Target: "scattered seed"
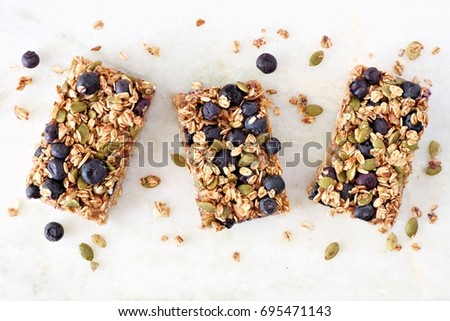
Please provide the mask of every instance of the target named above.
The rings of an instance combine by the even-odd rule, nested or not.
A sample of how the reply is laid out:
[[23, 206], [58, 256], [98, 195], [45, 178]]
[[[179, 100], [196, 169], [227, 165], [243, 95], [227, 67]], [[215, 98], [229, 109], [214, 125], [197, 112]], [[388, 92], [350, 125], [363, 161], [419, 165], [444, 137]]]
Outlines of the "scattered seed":
[[402, 249], [402, 245], [401, 244], [397, 244], [397, 245], [394, 250], [396, 251], [400, 251]]
[[159, 185], [161, 180], [160, 179], [160, 178], [154, 175], [149, 175], [140, 179], [141, 185], [146, 188], [153, 188]]
[[125, 53], [121, 51], [120, 53], [119, 51], [119, 56], [122, 60], [127, 61], [128, 59], [128, 55]]
[[159, 57], [160, 55], [160, 47], [155, 46], [151, 46], [145, 43], [143, 45], [145, 50], [150, 54], [154, 56]]
[[310, 231], [314, 229], [314, 225], [312, 223], [306, 222], [302, 222], [300, 225], [303, 230], [308, 230]]
[[422, 212], [418, 207], [414, 206], [411, 210], [414, 217], [418, 218], [422, 216]]
[[165, 242], [169, 239], [167, 235], [166, 236], [165, 234], [161, 236], [161, 241], [164, 242]]
[[418, 251], [422, 248], [420, 244], [416, 242], [411, 244], [411, 248], [415, 251]]
[[94, 257], [94, 253], [93, 250], [88, 244], [84, 243], [80, 243], [79, 246], [79, 250], [81, 255], [85, 260], [92, 261]]
[[19, 213], [19, 202], [18, 200], [14, 200], [10, 206], [9, 206], [7, 210], [10, 217], [14, 217], [18, 215]]
[[196, 26], [199, 27], [203, 25], [204, 23], [205, 25], [205, 20], [204, 20], [200, 18], [196, 21]]
[[29, 113], [25, 108], [21, 107], [20, 107], [16, 105], [14, 108], [14, 110], [16, 117], [20, 120], [29, 120]]
[[283, 39], [287, 39], [289, 36], [289, 32], [287, 30], [283, 29], [280, 28], [277, 32], [277, 34], [281, 36]]
[[324, 256], [325, 260], [329, 260], [333, 259], [338, 253], [339, 251], [339, 244], [336, 242], [331, 242], [333, 243], [329, 244], [325, 250], [325, 252]]
[[171, 154], [171, 158], [172, 160], [175, 164], [176, 165], [180, 167], [184, 167], [186, 166], [186, 162], [185, 157], [179, 154]]
[[91, 261], [90, 263], [90, 267], [92, 271], [95, 271], [98, 267], [99, 265], [100, 264], [94, 261]]
[[431, 160], [428, 162], [428, 166], [425, 169], [425, 173], [430, 176], [433, 176], [439, 174], [442, 170], [441, 162], [439, 161]]
[[274, 115], [277, 116], [279, 116], [281, 114], [281, 110], [280, 107], [276, 106], [275, 108], [274, 106], [273, 112], [274, 110]]
[[371, 60], [374, 56], [374, 54], [373, 53], [369, 53], [368, 56]]
[[184, 241], [184, 239], [179, 235], [178, 235], [174, 237], [174, 241], [176, 242], [178, 246], [182, 244]]
[[240, 42], [236, 40], [233, 41], [233, 46], [232, 51], [235, 53], [239, 53], [240, 51]]
[[438, 205], [434, 204], [433, 204], [430, 209], [430, 212], [434, 212], [438, 207]]
[[433, 140], [432, 140], [429, 145], [429, 154], [431, 159], [435, 159], [435, 158], [437, 155], [441, 150], [441, 146], [437, 141]]
[[21, 91], [28, 85], [32, 83], [33, 80], [32, 77], [28, 77], [24, 76], [25, 77], [20, 77], [19, 80], [18, 84], [16, 88], [16, 90]]
[[283, 237], [286, 241], [290, 242], [292, 238], [292, 233], [290, 231], [286, 231], [283, 233]]
[[327, 36], [325, 34], [322, 38], [320, 43], [323, 48], [327, 49], [331, 48], [333, 44], [332, 43], [331, 39]]
[[153, 213], [155, 217], [169, 217], [171, 212], [169, 207], [167, 206], [165, 202], [157, 201], [155, 201], [154, 204]]
[[92, 243], [101, 248], [105, 248], [107, 244], [106, 243], [106, 239], [105, 241], [104, 237], [98, 234], [93, 234], [91, 237]]
[[398, 244], [398, 239], [396, 235], [394, 233], [390, 233], [387, 237], [386, 242], [386, 246], [389, 251], [392, 251], [396, 249]]
[[404, 65], [398, 60], [397, 59], [393, 68], [394, 71], [397, 75], [401, 76], [403, 74], [404, 70]]
[[434, 212], [430, 212], [432, 213], [428, 213], [428, 215], [427, 215], [429, 219], [430, 224], [434, 224], [437, 221], [438, 217]]
[[399, 49], [398, 54], [399, 57], [403, 57], [405, 53], [405, 49]]
[[319, 115], [323, 112], [323, 108], [321, 106], [312, 104], [305, 107], [305, 113], [307, 116], [314, 117]]
[[240, 262], [240, 253], [238, 252], [233, 252], [232, 257], [234, 261], [239, 262]]
[[407, 46], [406, 50], [406, 54], [410, 60], [415, 60], [420, 56], [421, 52], [421, 51], [424, 47], [420, 42], [414, 41]]
[[51, 70], [57, 74], [63, 74], [64, 70], [60, 67], [56, 65], [52, 65], [51, 69], [53, 69]]
[[428, 86], [432, 87], [433, 85], [432, 81], [429, 79], [424, 79], [424, 81]]
[[410, 218], [406, 225], [406, 226], [405, 230], [407, 235], [409, 238], [413, 238], [416, 234], [418, 230], [418, 222], [416, 218], [415, 217], [411, 217], [413, 218]]
[[324, 52], [321, 50], [319, 50], [312, 54], [309, 60], [309, 65], [311, 66], [315, 66], [319, 65], [322, 61], [324, 57]]
[[97, 52], [101, 50], [102, 46], [100, 45], [98, 45], [90, 49], [92, 51], [96, 51]]
[[95, 22], [93, 26], [93, 28], [97, 30], [101, 30], [104, 26], [104, 22], [102, 20], [99, 20], [95, 21]]
[[291, 103], [293, 105], [297, 105], [298, 101], [297, 97], [293, 96], [291, 96], [290, 100], [289, 98], [289, 103]]
[[433, 54], [431, 55], [435, 55], [439, 54], [441, 49], [439, 47], [435, 47], [436, 48], [433, 48], [431, 53]]
[[253, 42], [253, 46], [257, 47], [255, 48], [260, 48], [262, 46], [266, 44], [266, 39], [263, 37], [262, 37], [255, 39]]

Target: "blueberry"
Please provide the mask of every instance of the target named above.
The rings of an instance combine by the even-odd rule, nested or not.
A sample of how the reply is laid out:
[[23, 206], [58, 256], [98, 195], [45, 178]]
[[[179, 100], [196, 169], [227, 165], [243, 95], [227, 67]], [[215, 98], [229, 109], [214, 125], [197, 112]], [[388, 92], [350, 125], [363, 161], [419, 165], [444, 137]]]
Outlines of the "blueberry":
[[33, 51], [26, 51], [22, 56], [21, 61], [24, 67], [29, 68], [34, 68], [39, 65], [40, 61], [40, 59], [38, 55]]
[[315, 199], [314, 198], [318, 193], [319, 186], [317, 182], [316, 182], [312, 188], [312, 189], [309, 195], [308, 196], [309, 199], [311, 200]]
[[65, 188], [62, 181], [60, 181], [52, 179], [47, 179], [42, 185], [42, 189], [46, 189], [50, 191], [51, 195], [50, 194], [51, 199], [56, 200], [59, 196], [65, 192]]
[[58, 138], [59, 131], [58, 126], [57, 124], [47, 124], [44, 131], [45, 138], [47, 141], [47, 142], [51, 143]]
[[115, 91], [117, 94], [122, 93], [130, 92], [130, 82], [126, 79], [120, 79], [115, 82]]
[[238, 146], [244, 143], [246, 139], [247, 136], [246, 135], [241, 129], [233, 129], [227, 134], [226, 139], [231, 142], [232, 142], [234, 146]]
[[371, 190], [376, 187], [378, 183], [377, 178], [375, 174], [371, 172], [370, 172], [366, 174], [359, 174], [356, 179], [356, 184], [365, 186], [367, 190]]
[[255, 101], [250, 101], [244, 100], [244, 101], [241, 106], [243, 115], [247, 117], [254, 115], [258, 112], [259, 108], [259, 106], [257, 102]]
[[274, 189], [276, 194], [278, 194], [284, 191], [285, 187], [285, 183], [281, 176], [277, 175], [268, 175], [263, 181], [263, 185], [267, 191]]
[[26, 197], [30, 199], [37, 199], [41, 197], [40, 192], [40, 191], [39, 187], [33, 184], [31, 184], [27, 186], [26, 191]]
[[423, 127], [422, 123], [421, 122], [417, 120], [417, 122], [416, 124], [412, 124], [411, 118], [413, 113], [410, 113], [403, 118], [403, 125], [408, 127], [408, 129], [418, 132], [422, 131]]
[[108, 172], [102, 161], [98, 159], [92, 158], [94, 159], [89, 159], [86, 163], [82, 165], [81, 170], [80, 169], [82, 179], [88, 184], [94, 185], [95, 184], [102, 182], [105, 178], [107, 176]]
[[146, 109], [150, 104], [150, 100], [142, 98], [140, 98], [135, 105], [133, 109], [134, 114], [139, 116], [143, 117]]
[[353, 184], [345, 183], [343, 185], [342, 191], [340, 193], [340, 197], [345, 200], [350, 199], [348, 198], [352, 197], [352, 193], [351, 195], [350, 192], [354, 187], [354, 185]]
[[64, 235], [64, 230], [63, 226], [59, 223], [55, 222], [50, 222], [45, 226], [44, 233], [44, 234], [48, 241], [54, 242], [59, 241]]
[[256, 65], [259, 70], [265, 74], [269, 74], [275, 71], [277, 67], [277, 62], [276, 58], [272, 55], [268, 53], [263, 53], [257, 58]]
[[186, 127], [183, 132], [184, 134], [184, 141], [188, 146], [192, 145], [194, 141], [193, 142], [193, 138], [194, 134], [189, 133], [188, 129]]
[[414, 83], [410, 81], [404, 81], [401, 86], [403, 92], [402, 96], [405, 98], [410, 98], [414, 99], [418, 98], [421, 94], [421, 87], [417, 84]]
[[248, 184], [249, 177], [250, 178], [253, 174], [253, 173], [250, 175], [249, 176], [243, 175], [239, 173], [238, 178], [238, 182], [241, 184]]
[[233, 219], [229, 219], [231, 218], [228, 219], [227, 218], [223, 224], [227, 229], [229, 229], [237, 222]]
[[93, 94], [99, 90], [100, 88], [100, 81], [99, 77], [96, 73], [92, 72], [86, 72], [82, 74], [81, 74], [78, 79], [76, 84], [76, 88], [79, 93], [85, 95], [89, 95]]
[[64, 170], [64, 161], [58, 158], [54, 158], [49, 161], [47, 165], [47, 169], [49, 172], [52, 179], [57, 180], [62, 180], [65, 178], [66, 174]]
[[267, 196], [262, 199], [261, 200], [259, 204], [260, 211], [265, 214], [268, 215], [274, 214], [277, 211], [278, 207], [278, 206], [275, 200]]
[[221, 130], [218, 126], [214, 125], [208, 125], [204, 127], [203, 127], [202, 131], [205, 133], [206, 139], [207, 142], [211, 143], [215, 140], [213, 139], [221, 140], [222, 138], [221, 134]]
[[236, 164], [236, 158], [231, 156], [230, 151], [228, 150], [220, 150], [220, 151], [216, 153], [214, 158], [212, 162], [220, 169], [223, 174], [223, 168], [228, 166], [230, 163], [234, 165]]
[[371, 204], [363, 206], [358, 206], [355, 208], [354, 215], [357, 218], [365, 221], [369, 221], [373, 219], [375, 216], [375, 209]]
[[279, 152], [281, 148], [281, 143], [277, 138], [273, 137], [270, 138], [265, 141], [265, 147], [268, 154], [273, 155]]
[[368, 67], [364, 73], [364, 78], [367, 83], [371, 85], [375, 85], [379, 83], [381, 77], [381, 73], [380, 72], [377, 68], [373, 67], [370, 67], [369, 69]]
[[258, 135], [265, 132], [267, 128], [267, 121], [265, 117], [258, 118], [255, 116], [253, 116], [246, 119], [244, 124], [246, 130], [255, 135]]
[[64, 159], [69, 155], [70, 149], [69, 147], [62, 143], [53, 143], [51, 147], [51, 155], [57, 158]]
[[389, 128], [389, 127], [386, 120], [382, 118], [376, 118], [373, 122], [371, 127], [375, 133], [380, 133], [384, 136], [387, 132]]
[[46, 149], [41, 146], [39, 146], [36, 150], [34, 154], [35, 157], [40, 157], [40, 156], [44, 151]]
[[210, 102], [206, 102], [202, 107], [202, 111], [203, 117], [207, 120], [213, 120], [215, 119], [219, 116], [221, 109], [219, 106], [215, 104]]
[[236, 85], [232, 84], [228, 84], [224, 86], [223, 86], [220, 91], [219, 93], [219, 97], [224, 96], [230, 101], [230, 106], [240, 106], [244, 96], [243, 92], [239, 90], [239, 89]]
[[368, 140], [367, 141], [358, 145], [358, 149], [361, 153], [366, 159], [374, 158], [374, 157], [370, 152], [373, 148], [373, 147], [372, 143]]
[[350, 85], [350, 91], [352, 95], [361, 100], [367, 95], [369, 87], [365, 80], [361, 78], [356, 78]]
[[334, 168], [330, 166], [323, 168], [322, 173], [321, 173], [323, 177], [329, 177], [335, 180], [337, 180], [337, 177], [336, 172]]

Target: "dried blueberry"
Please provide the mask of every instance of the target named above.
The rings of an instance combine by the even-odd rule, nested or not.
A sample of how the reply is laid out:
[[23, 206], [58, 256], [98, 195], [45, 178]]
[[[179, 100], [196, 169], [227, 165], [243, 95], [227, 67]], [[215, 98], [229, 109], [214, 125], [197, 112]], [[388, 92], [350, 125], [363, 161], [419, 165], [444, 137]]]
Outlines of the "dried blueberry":
[[315, 199], [314, 198], [318, 193], [319, 186], [317, 182], [316, 182], [312, 188], [312, 189], [309, 195], [308, 196], [309, 199], [311, 200]]
[[26, 197], [30, 199], [37, 199], [41, 197], [40, 192], [40, 191], [39, 187], [33, 184], [31, 184], [27, 186], [26, 191]]
[[118, 95], [120, 93], [130, 92], [130, 82], [126, 79], [120, 79], [115, 82], [115, 91]]
[[226, 135], [226, 139], [231, 142], [232, 142], [234, 146], [238, 146], [244, 143], [246, 139], [246, 135], [243, 130], [239, 129], [233, 129]]
[[219, 97], [224, 96], [230, 101], [230, 106], [240, 106], [244, 96], [243, 92], [239, 90], [239, 89], [236, 85], [232, 84], [228, 84], [224, 86], [223, 86], [220, 91], [219, 93]]
[[410, 113], [403, 118], [403, 125], [408, 127], [408, 129], [418, 132], [422, 131], [423, 127], [422, 123], [421, 122], [417, 120], [417, 124], [413, 124], [411, 120], [413, 113]]
[[379, 83], [381, 75], [380, 71], [376, 68], [374, 67], [370, 67], [369, 69], [368, 67], [364, 73], [364, 78], [367, 83], [371, 85], [375, 85]]
[[276, 58], [272, 55], [268, 53], [263, 53], [257, 58], [256, 65], [258, 69], [262, 72], [266, 74], [269, 74], [275, 71], [277, 67], [277, 62]]
[[361, 100], [362, 99], [367, 95], [369, 87], [365, 80], [361, 78], [356, 78], [350, 85], [350, 91], [352, 95]]
[[281, 176], [277, 175], [269, 175], [263, 180], [263, 184], [264, 188], [268, 191], [274, 189], [276, 194], [278, 194], [284, 191], [285, 187], [285, 183]]
[[135, 105], [133, 109], [133, 113], [136, 115], [143, 117], [146, 109], [150, 104], [150, 100], [142, 98], [140, 98]]
[[374, 158], [374, 157], [370, 152], [373, 148], [373, 147], [372, 143], [368, 140], [367, 141], [358, 145], [358, 149], [361, 153], [366, 159]]
[[354, 187], [354, 185], [353, 184], [345, 183], [343, 185], [342, 191], [340, 193], [340, 197], [345, 200], [347, 200], [353, 195], [349, 193]]
[[375, 133], [379, 133], [383, 135], [385, 135], [387, 132], [389, 128], [389, 127], [385, 119], [381, 118], [376, 118], [372, 123], [372, 128]]
[[234, 165], [236, 164], [236, 158], [231, 156], [230, 151], [228, 150], [220, 150], [220, 151], [216, 153], [214, 158], [212, 162], [220, 169], [223, 174], [223, 169], [224, 167], [228, 167], [230, 163]]
[[370, 190], [376, 187], [378, 183], [377, 178], [375, 174], [371, 172], [370, 172], [366, 174], [359, 174], [356, 179], [356, 184], [365, 186], [367, 190]]
[[39, 65], [40, 61], [40, 59], [38, 55], [33, 51], [26, 51], [22, 56], [21, 61], [24, 67], [29, 68], [34, 68]]
[[249, 178], [253, 175], [245, 176], [247, 175], [243, 175], [239, 173], [238, 178], [238, 182], [241, 184], [248, 184], [248, 182]]
[[210, 102], [206, 102], [202, 107], [202, 111], [203, 117], [207, 120], [213, 120], [215, 119], [219, 116], [221, 109], [219, 106], [215, 104]]
[[278, 206], [275, 200], [267, 196], [262, 199], [261, 200], [259, 204], [260, 211], [265, 214], [268, 215], [274, 214], [277, 211], [278, 207]]
[[59, 131], [58, 126], [57, 124], [47, 124], [44, 131], [45, 138], [47, 141], [47, 142], [51, 143], [58, 138]]
[[65, 188], [62, 181], [51, 179], [47, 179], [42, 185], [42, 189], [44, 189], [49, 190], [51, 194], [50, 195], [51, 199], [56, 200], [59, 196], [65, 192]]
[[107, 175], [109, 173], [108, 172], [102, 161], [98, 159], [92, 158], [94, 159], [89, 159], [86, 163], [82, 165], [81, 170], [80, 169], [82, 179], [88, 184], [94, 185], [99, 183], [103, 181]]
[[243, 115], [247, 117], [254, 115], [258, 112], [259, 108], [259, 106], [257, 102], [255, 101], [250, 101], [244, 100], [244, 101], [241, 106]]
[[323, 168], [322, 173], [321, 173], [323, 177], [329, 177], [335, 179], [333, 180], [337, 180], [337, 177], [336, 172], [334, 168], [330, 166]]
[[236, 222], [235, 220], [231, 218], [232, 219], [226, 219], [224, 223], [222, 224], [228, 229], [230, 229]]
[[419, 97], [421, 93], [421, 87], [417, 84], [414, 83], [410, 81], [404, 81], [401, 85], [403, 92], [402, 96], [405, 98], [410, 98], [415, 99]]
[[44, 230], [44, 234], [48, 241], [55, 242], [60, 240], [64, 235], [64, 230], [63, 226], [59, 223], [55, 222], [50, 222], [45, 226]]
[[57, 158], [64, 159], [68, 156], [70, 151], [69, 147], [62, 143], [53, 143], [51, 147], [51, 155]]
[[280, 151], [281, 147], [281, 143], [277, 138], [274, 137], [268, 138], [265, 143], [265, 147], [268, 154], [272, 155], [277, 153]]
[[47, 165], [47, 169], [50, 173], [50, 177], [55, 180], [62, 180], [65, 178], [66, 174], [64, 170], [64, 161], [58, 158], [54, 158], [49, 161]]
[[203, 127], [202, 131], [205, 133], [206, 139], [207, 142], [211, 143], [215, 140], [213, 139], [221, 140], [222, 138], [221, 134], [221, 130], [218, 126], [214, 125], [208, 125], [204, 127]]
[[363, 206], [358, 206], [355, 208], [354, 215], [357, 218], [365, 221], [369, 221], [373, 219], [375, 216], [375, 209], [371, 204]]
[[40, 156], [43, 152], [45, 149], [41, 146], [39, 146], [36, 150], [34, 154], [35, 157], [40, 157]]
[[252, 116], [248, 118], [247, 118], [244, 123], [245, 127], [246, 130], [255, 135], [258, 135], [265, 132], [267, 128], [267, 121], [265, 117], [257, 118], [256, 116]]
[[92, 72], [86, 72], [82, 74], [81, 74], [78, 79], [76, 84], [76, 88], [79, 93], [85, 95], [89, 95], [93, 94], [99, 90], [100, 86], [100, 81], [99, 77], [96, 73]]
[[184, 134], [184, 141], [188, 146], [192, 145], [194, 141], [193, 142], [193, 138], [194, 134], [189, 133], [188, 129], [186, 127], [183, 132]]

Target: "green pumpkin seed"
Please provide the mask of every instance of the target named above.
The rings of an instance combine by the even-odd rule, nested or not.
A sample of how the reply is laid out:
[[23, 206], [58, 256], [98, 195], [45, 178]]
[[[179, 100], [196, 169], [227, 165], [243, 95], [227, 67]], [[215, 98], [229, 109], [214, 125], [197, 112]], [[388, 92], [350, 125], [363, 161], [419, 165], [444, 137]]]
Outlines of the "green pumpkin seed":
[[207, 217], [203, 217], [202, 220], [202, 225], [205, 227], [211, 227], [213, 222], [217, 221], [214, 215], [208, 215]]
[[389, 251], [391, 251], [395, 250], [398, 244], [398, 240], [397, 236], [393, 233], [390, 233], [387, 237], [386, 242], [386, 246]]
[[251, 165], [256, 159], [256, 157], [252, 154], [245, 154], [239, 159], [238, 164], [238, 166], [241, 167], [247, 167]]
[[238, 179], [237, 175], [233, 174], [231, 174], [226, 178], [228, 178], [228, 182], [233, 183], [231, 182], [236, 182]]
[[77, 180], [79, 175], [79, 170], [76, 168], [74, 169], [69, 173], [74, 177], [75, 180]]
[[341, 147], [346, 143], [346, 139], [341, 136], [339, 135], [340, 134], [336, 135], [335, 141], [338, 146]]
[[407, 235], [409, 238], [413, 238], [416, 234], [418, 230], [418, 222], [416, 218], [415, 217], [411, 217], [407, 223], [406, 226], [405, 230]]
[[358, 143], [363, 143], [367, 141], [370, 137], [370, 134], [372, 130], [369, 128], [359, 128], [355, 130], [355, 138]]
[[338, 153], [337, 152], [339, 158], [345, 161], [345, 160], [349, 159], [349, 155], [344, 151], [343, 150], [339, 150]]
[[334, 186], [337, 183], [336, 180], [330, 177], [322, 177], [318, 179], [318, 185], [323, 188], [325, 189], [332, 185]]
[[220, 215], [223, 220], [224, 218], [224, 220], [228, 218], [231, 214], [232, 210], [231, 212], [231, 208], [228, 207], [224, 207], [223, 210], [222, 214]]
[[440, 163], [433, 162], [429, 162], [429, 164], [425, 169], [425, 173], [430, 176], [433, 176], [438, 174], [442, 171], [442, 167]]
[[245, 93], [248, 93], [249, 92], [249, 88], [248, 87], [245, 83], [238, 81], [236, 84], [236, 85], [239, 89], [240, 90]]
[[406, 54], [410, 60], [415, 60], [420, 56], [421, 52], [422, 49], [424, 48], [422, 44], [417, 41], [413, 41], [407, 46], [406, 50]]
[[159, 185], [161, 181], [159, 177], [154, 175], [149, 175], [140, 179], [141, 185], [146, 188], [153, 188]]
[[245, 184], [241, 184], [243, 185], [239, 185], [237, 188], [241, 193], [242, 194], [245, 196], [249, 195], [252, 191], [253, 193], [253, 187], [251, 185]]
[[63, 123], [66, 121], [67, 111], [65, 109], [61, 109], [59, 110], [58, 111], [56, 117], [56, 121], [59, 123]]
[[97, 234], [93, 234], [91, 237], [92, 242], [97, 246], [103, 248], [105, 248], [107, 244], [106, 245], [106, 240], [101, 235]]
[[391, 85], [389, 84], [385, 84], [387, 85], [383, 85], [382, 90], [383, 93], [386, 97], [391, 98], [392, 94], [391, 90], [390, 92], [390, 87]]
[[305, 112], [307, 116], [314, 117], [319, 115], [322, 114], [323, 110], [323, 109], [321, 106], [312, 104], [305, 107]]
[[106, 168], [110, 171], [114, 171], [116, 169], [109, 161], [105, 161]]
[[374, 148], [379, 149], [383, 149], [384, 151], [385, 147], [385, 146], [383, 142], [379, 137], [375, 136], [376, 137], [372, 137], [371, 141]]
[[102, 62], [100, 61], [95, 61], [93, 62], [87, 66], [86, 70], [88, 71], [92, 71], [95, 70], [96, 67], [102, 64]]
[[396, 75], [392, 81], [385, 82], [387, 83], [385, 84], [394, 85], [401, 85], [404, 81], [405, 80], [397, 76]]
[[88, 186], [88, 185], [83, 179], [80, 175], [77, 180], [77, 185], [78, 189], [82, 190], [87, 188]]
[[82, 243], [80, 244], [79, 245], [79, 250], [81, 255], [85, 260], [92, 261], [94, 257], [94, 253], [92, 248], [87, 244], [86, 243]]
[[180, 167], [184, 167], [186, 166], [186, 162], [185, 157], [179, 154], [171, 154], [171, 158], [175, 165], [179, 166]]
[[349, 181], [353, 180], [356, 174], [356, 166], [351, 167], [350, 169], [346, 171], [347, 180]]
[[99, 265], [100, 264], [94, 261], [91, 261], [90, 263], [90, 267], [92, 271], [95, 271], [98, 267]]
[[119, 180], [117, 177], [114, 177], [110, 179], [104, 183], [105, 186], [109, 188], [113, 187], [115, 183]]
[[211, 148], [215, 150], [217, 152], [221, 150], [223, 150], [224, 147], [222, 142], [216, 139], [215, 139], [211, 145]]
[[388, 140], [389, 145], [391, 145], [397, 142], [400, 137], [400, 132], [396, 131], [392, 133]]
[[333, 242], [326, 247], [324, 256], [325, 260], [330, 260], [332, 259], [338, 254], [339, 250], [339, 245], [337, 242]]
[[415, 150], [419, 149], [419, 145], [417, 143], [412, 145], [409, 145], [407, 141], [403, 141], [402, 146], [411, 150], [411, 151], [415, 151]]
[[90, 136], [89, 131], [89, 129], [87, 125], [86, 124], [82, 124], [78, 127], [77, 132], [79, 133], [81, 140], [80, 138], [80, 143], [82, 144], [86, 144], [88, 141]]
[[346, 180], [346, 175], [345, 171], [341, 171], [343, 172], [340, 172], [337, 176], [339, 182], [344, 183]]
[[432, 140], [429, 145], [429, 154], [432, 160], [433, 159], [437, 156], [437, 155], [441, 149], [441, 147], [439, 143], [437, 141], [433, 140]]
[[352, 98], [350, 102], [349, 101], [349, 105], [355, 112], [359, 109], [360, 105], [360, 100], [356, 98]]
[[348, 138], [348, 142], [349, 140], [352, 144], [356, 144], [358, 143], [355, 138], [354, 135], [349, 135]]
[[372, 201], [373, 195], [371, 194], [365, 194], [364, 197], [359, 198], [357, 201], [359, 206], [363, 206], [367, 205]]
[[71, 199], [73, 200], [68, 200], [64, 205], [65, 207], [74, 208], [79, 208], [80, 206], [79, 202], [77, 200]]
[[265, 143], [266, 141], [270, 136], [270, 134], [268, 133], [262, 133], [264, 134], [259, 134], [256, 138], [258, 144], [261, 145]]
[[130, 127], [130, 134], [133, 138], [137, 136], [138, 135], [140, 131], [140, 127], [137, 125], [132, 126], [134, 127]]
[[216, 211], [216, 209], [215, 205], [209, 202], [199, 202], [198, 205], [198, 207], [208, 212], [212, 213]]
[[98, 97], [96, 93], [94, 94], [90, 97], [88, 98], [89, 102], [96, 102], [98, 101]]
[[215, 176], [213, 179], [206, 187], [208, 190], [213, 190], [217, 187], [219, 180], [218, 176]]
[[87, 109], [87, 105], [85, 103], [81, 102], [76, 102], [72, 103], [70, 108], [72, 113], [78, 113], [83, 112]]
[[89, 119], [95, 119], [97, 116], [96, 112], [94, 111], [96, 110], [91, 109], [88, 111], [88, 115]]
[[106, 186], [102, 185], [97, 185], [93, 186], [93, 193], [97, 195], [103, 195], [107, 190]]
[[312, 54], [309, 60], [309, 65], [311, 66], [315, 66], [319, 65], [322, 61], [324, 57], [324, 51], [320, 50]]
[[362, 129], [371, 128], [369, 122], [365, 120], [363, 121], [362, 121], [360, 125], [360, 129]]
[[361, 168], [367, 171], [371, 171], [376, 169], [376, 165], [377, 165], [375, 158], [370, 158], [372, 159], [366, 159], [364, 164], [361, 165]]

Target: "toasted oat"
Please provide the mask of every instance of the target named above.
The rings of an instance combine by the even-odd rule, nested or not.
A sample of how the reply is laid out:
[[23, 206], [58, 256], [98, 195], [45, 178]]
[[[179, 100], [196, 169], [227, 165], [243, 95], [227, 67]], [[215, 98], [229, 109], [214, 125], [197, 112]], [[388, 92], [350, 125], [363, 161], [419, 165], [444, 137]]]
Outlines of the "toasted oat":
[[399, 49], [398, 53], [398, 57], [403, 57], [405, 53], [405, 49]]
[[424, 79], [424, 82], [431, 87], [433, 86], [433, 84], [431, 80], [429, 79]]
[[253, 42], [253, 46], [257, 47], [255, 48], [260, 48], [262, 46], [266, 44], [266, 39], [263, 37], [262, 37], [255, 39]]
[[262, 33], [266, 33], [267, 31], [267, 29], [266, 28], [262, 28], [261, 31]]
[[166, 204], [165, 202], [155, 201], [154, 204], [153, 213], [155, 217], [169, 217], [170, 215], [170, 209]]
[[28, 85], [32, 83], [32, 77], [28, 77], [24, 76], [19, 78], [18, 87], [17, 85], [16, 90], [21, 91]]
[[240, 262], [240, 253], [238, 252], [233, 252], [232, 257], [234, 261], [239, 262]]
[[302, 222], [300, 225], [302, 229], [306, 231], [307, 230], [312, 230], [314, 229], [314, 225], [312, 223], [308, 222]]
[[29, 113], [25, 108], [21, 107], [20, 107], [16, 105], [14, 108], [14, 110], [16, 117], [20, 120], [28, 120], [29, 118]]
[[398, 60], [397, 59], [393, 68], [394, 71], [397, 75], [401, 76], [403, 74], [404, 70], [404, 65]]
[[145, 50], [150, 54], [154, 56], [159, 57], [160, 55], [160, 47], [155, 46], [151, 46], [145, 43], [143, 45]]
[[320, 43], [323, 48], [327, 49], [331, 48], [333, 44], [332, 43], [331, 39], [327, 36], [325, 34], [322, 38]]
[[278, 93], [276, 89], [267, 89], [266, 92], [268, 95], [273, 95]]
[[153, 188], [159, 185], [161, 181], [159, 177], [154, 175], [149, 175], [145, 177], [142, 177], [140, 180], [142, 186], [146, 188]]
[[168, 241], [169, 237], [168, 236], [164, 234], [164, 235], [161, 236], [161, 241], [164, 242]]
[[51, 68], [53, 72], [55, 72], [57, 74], [63, 74], [64, 72], [64, 70], [60, 67], [56, 65], [53, 65]]
[[431, 53], [433, 54], [431, 55], [436, 55], [440, 53], [441, 50], [440, 47], [435, 47], [436, 48], [433, 48]]
[[289, 103], [291, 103], [293, 105], [297, 105], [298, 101], [297, 97], [293, 96], [291, 96], [290, 100], [289, 98]]
[[128, 60], [128, 56], [125, 52], [121, 51], [120, 53], [119, 51], [119, 56], [122, 60], [126, 61]]
[[395, 251], [399, 251], [402, 250], [402, 245], [401, 244], [397, 244], [395, 248], [394, 249]]
[[19, 202], [18, 200], [14, 200], [12, 204], [9, 206], [7, 210], [10, 217], [14, 217], [18, 215], [19, 213]]
[[95, 21], [95, 22], [93, 26], [94, 29], [99, 30], [103, 29], [104, 25], [104, 22], [102, 20], [99, 20]]
[[415, 251], [418, 251], [422, 248], [420, 244], [416, 242], [415, 242], [411, 244], [411, 248]]
[[90, 50], [92, 51], [96, 51], [96, 52], [101, 50], [102, 46], [101, 45], [97, 45], [97, 46], [91, 48]]
[[418, 218], [422, 216], [422, 212], [418, 207], [414, 206], [411, 210], [413, 215], [414, 216]]
[[234, 40], [233, 43], [233, 47], [232, 49], [234, 53], [239, 53], [240, 51], [240, 42], [236, 40]]
[[194, 81], [193, 83], [192, 81], [191, 88], [193, 90], [201, 90], [199, 89], [203, 88], [203, 84], [202, 83], [198, 81]]
[[286, 231], [283, 233], [283, 237], [286, 241], [290, 242], [292, 238], [292, 233], [290, 231]]
[[279, 116], [281, 113], [281, 108], [277, 106], [276, 105], [273, 109], [274, 114], [275, 116]]
[[178, 246], [182, 244], [184, 241], [184, 239], [179, 235], [178, 235], [174, 237], [174, 241], [176, 242]]
[[430, 209], [430, 212], [434, 212], [438, 207], [438, 205], [434, 204], [433, 204]]
[[412, 82], [416, 84], [420, 84], [420, 81], [418, 77], [416, 76], [414, 76], [412, 80]]
[[205, 25], [205, 20], [204, 20], [200, 18], [196, 21], [196, 26], [199, 27], [203, 25], [204, 23]]
[[278, 28], [277, 34], [281, 36], [283, 39], [287, 39], [289, 36], [289, 32], [287, 30], [280, 28], [279, 30]]

